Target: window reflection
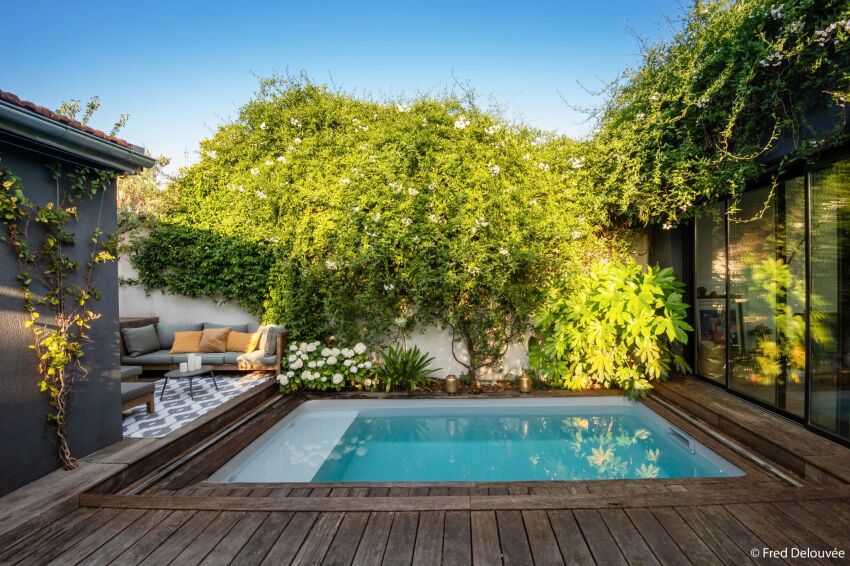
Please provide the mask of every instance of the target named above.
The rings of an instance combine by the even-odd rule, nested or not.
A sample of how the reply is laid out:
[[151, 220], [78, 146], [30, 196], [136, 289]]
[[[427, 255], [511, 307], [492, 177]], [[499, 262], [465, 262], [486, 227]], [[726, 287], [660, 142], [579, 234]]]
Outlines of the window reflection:
[[[726, 262], [725, 237], [725, 205], [721, 203], [702, 211], [695, 221], [695, 285], [697, 293], [695, 313], [697, 340], [697, 350], [696, 371], [700, 376], [725, 384], [726, 362]], [[737, 335], [732, 335], [732, 344], [737, 343]]]

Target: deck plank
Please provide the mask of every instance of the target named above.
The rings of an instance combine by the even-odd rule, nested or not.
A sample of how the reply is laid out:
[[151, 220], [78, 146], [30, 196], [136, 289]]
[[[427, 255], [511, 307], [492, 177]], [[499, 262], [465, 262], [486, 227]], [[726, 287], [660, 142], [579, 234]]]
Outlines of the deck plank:
[[364, 535], [359, 542], [353, 563], [359, 565], [380, 564], [383, 558], [387, 543], [387, 541], [394, 517], [394, 513], [379, 512], [381, 513], [371, 513], [366, 526]]
[[507, 565], [530, 565], [533, 561], [528, 539], [521, 511], [497, 511], [496, 515], [503, 562]]
[[724, 532], [717, 527], [695, 507], [677, 507], [676, 510], [682, 520], [686, 522], [694, 532], [698, 533], [705, 542], [723, 563], [729, 566], [736, 566], [753, 563], [749, 556], [739, 549], [735, 542], [729, 539]]
[[591, 552], [596, 562], [600, 564], [611, 565], [627, 565], [626, 561], [616, 542], [609, 531], [599, 511], [590, 509], [581, 509], [573, 511], [573, 513]]
[[655, 508], [650, 511], [654, 517], [661, 525], [681, 550], [695, 566], [715, 566], [720, 560], [704, 541], [682, 518], [673, 508]]
[[388, 539], [384, 559], [382, 564], [389, 565], [411, 565], [419, 520], [419, 512], [400, 512], [395, 515]]
[[629, 518], [661, 564], [668, 566], [684, 566], [690, 564], [690, 562], [664, 528], [653, 515], [650, 510], [643, 508], [627, 509], [626, 513]]
[[564, 562], [568, 565], [590, 565], [595, 563], [590, 550], [572, 512], [568, 511], [548, 511], [548, 516]]
[[229, 533], [232, 529], [244, 515], [244, 512], [228, 512], [226, 511], [221, 513], [174, 559], [175, 563], [184, 566], [199, 564]]
[[194, 516], [195, 511], [174, 511], [137, 541], [114, 559], [110, 564], [118, 566], [133, 566], [140, 563], [181, 527]]
[[599, 512], [613, 537], [627, 561], [632, 564], [658, 565], [659, 562], [626, 514], [622, 509], [603, 509]]
[[319, 513], [313, 512], [307, 512], [303, 513], [297, 513], [284, 529], [277, 540], [272, 546], [261, 563], [270, 565], [289, 564], [294, 558], [299, 551], [303, 543], [319, 516]]
[[369, 518], [369, 513], [361, 512], [355, 512], [353, 513], [345, 513], [342, 521], [330, 545], [322, 563], [329, 566], [341, 566], [351, 564]]
[[551, 526], [548, 516], [545, 511], [523, 511], [522, 516], [534, 564], [558, 565], [563, 563], [559, 547]]
[[244, 514], [225, 537], [214, 547], [201, 563], [204, 566], [223, 566], [232, 562], [245, 545], [251, 538], [263, 522], [265, 521], [269, 514], [261, 512], [250, 512]]
[[75, 510], [40, 530], [8, 546], [0, 551], [0, 564], [10, 564], [25, 558], [46, 545], [52, 545], [65, 534], [71, 532], [79, 533], [78, 528], [82, 525], [88, 523], [99, 510], [92, 508], [83, 508]]
[[470, 514], [466, 512], [454, 511], [448, 511], [445, 516], [443, 540], [443, 563], [461, 566], [471, 564], [472, 560], [471, 521]]
[[165, 520], [173, 512], [162, 510], [147, 512], [130, 526], [123, 530], [85, 558], [85, 566], [99, 566], [109, 564], [151, 530]]
[[136, 512], [119, 513], [115, 518], [109, 521], [86, 537], [79, 538], [75, 544], [47, 564], [52, 566], [77, 564], [85, 560], [88, 556], [143, 516], [145, 512], [139, 513], [137, 509]]
[[36, 548], [34, 552], [14, 557], [11, 562], [14, 563], [23, 558], [23, 563], [36, 563], [45, 564], [73, 546], [81, 539], [96, 531], [102, 526], [115, 518], [118, 514], [115, 509], [103, 509], [98, 511], [86, 521], [80, 524], [78, 529], [67, 529], [60, 533], [49, 543]]
[[294, 513], [284, 512], [271, 512], [244, 545], [231, 563], [235, 566], [245, 566], [258, 564], [264, 559], [283, 531], [295, 515]]
[[332, 541], [335, 536], [345, 513], [337, 512], [321, 514], [313, 526], [300, 548], [292, 563], [295, 565], [311, 565], [320, 564], [324, 558]]
[[420, 514], [418, 527], [414, 548], [414, 552], [412, 562], [413, 566], [428, 566], [440, 563], [443, 549], [443, 537], [445, 522], [445, 512], [439, 511], [432, 512], [423, 512]]
[[220, 514], [220, 512], [214, 511], [198, 511], [192, 518], [181, 526], [149, 555], [144, 559], [145, 563], [154, 564], [167, 564], [171, 562], [205, 530]]
[[471, 527], [472, 563], [477, 566], [484, 566], [502, 563], [502, 557], [496, 513], [492, 511], [475, 511], [470, 514]]

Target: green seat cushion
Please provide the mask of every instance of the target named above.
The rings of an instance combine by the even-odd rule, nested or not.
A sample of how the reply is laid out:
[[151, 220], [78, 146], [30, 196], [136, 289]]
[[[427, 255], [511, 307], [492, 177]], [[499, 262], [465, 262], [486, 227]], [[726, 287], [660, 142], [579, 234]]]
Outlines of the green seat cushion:
[[157, 351], [141, 355], [134, 357], [126, 356], [121, 359], [121, 362], [125, 364], [142, 365], [167, 365], [172, 363], [172, 355], [169, 350], [157, 350]]
[[127, 352], [130, 357], [135, 357], [156, 351], [161, 348], [159, 341], [154, 325], [147, 325], [139, 328], [125, 328], [121, 330], [124, 341], [124, 345]]
[[247, 332], [247, 324], [239, 324], [235, 325], [218, 323], [204, 322], [203, 325], [203, 329], [220, 328], [228, 327], [237, 332]]
[[130, 383], [121, 383], [121, 391], [122, 403], [130, 401], [146, 395], [154, 393], [155, 389], [155, 384], [152, 382], [134, 382]]
[[157, 324], [157, 333], [159, 341], [159, 349], [171, 349], [173, 345], [175, 332], [190, 331], [198, 331], [203, 330], [202, 324]]
[[236, 364], [240, 355], [244, 354], [240, 352], [227, 352], [223, 354], [224, 356], [224, 364]]

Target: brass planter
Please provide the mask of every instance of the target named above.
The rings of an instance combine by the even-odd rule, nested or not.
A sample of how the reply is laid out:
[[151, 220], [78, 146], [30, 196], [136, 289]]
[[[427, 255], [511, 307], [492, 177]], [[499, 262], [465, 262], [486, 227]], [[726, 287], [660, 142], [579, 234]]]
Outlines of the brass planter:
[[523, 375], [518, 378], [518, 388], [521, 393], [529, 393], [532, 387], [531, 380], [530, 376]]
[[458, 391], [458, 378], [454, 375], [448, 375], [445, 380], [445, 386], [446, 392], [450, 395], [455, 395]]

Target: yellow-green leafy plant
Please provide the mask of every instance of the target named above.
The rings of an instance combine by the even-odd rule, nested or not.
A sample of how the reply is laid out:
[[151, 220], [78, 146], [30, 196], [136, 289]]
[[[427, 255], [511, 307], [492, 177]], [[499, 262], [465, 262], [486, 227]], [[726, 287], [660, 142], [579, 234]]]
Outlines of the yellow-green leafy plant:
[[688, 305], [682, 301], [683, 284], [676, 279], [672, 269], [646, 268], [633, 262], [598, 262], [586, 272], [572, 275], [564, 287], [553, 290], [542, 308], [535, 316], [537, 335], [530, 348], [529, 361], [532, 369], [545, 376], [547, 381], [574, 390], [605, 387], [622, 387], [631, 398], [644, 397], [652, 387], [651, 381], [666, 378], [671, 369], [688, 371], [687, 363], [674, 347], [688, 342], [687, 332], [694, 329], [685, 321]]
[[112, 172], [81, 168], [63, 172], [59, 164], [50, 167], [57, 188], [55, 200], [40, 206], [28, 199], [19, 178], [7, 170], [0, 170], [0, 219], [7, 229], [3, 239], [8, 243], [19, 264], [19, 279], [25, 308], [30, 317], [26, 324], [32, 333], [33, 342], [30, 346], [38, 358], [39, 390], [47, 395], [51, 411], [47, 416], [56, 433], [60, 459], [68, 469], [77, 467], [66, 433], [70, 401], [76, 382], [88, 375], [83, 360], [91, 326], [100, 316], [90, 305], [102, 295], [95, 285], [96, 266], [115, 260], [114, 239], [107, 237], [98, 226], [87, 239], [90, 249], [87, 261], [81, 265], [68, 252], [77, 246], [79, 236], [73, 228], [79, 219], [78, 204], [84, 199], [103, 198], [106, 188], [113, 178]]

